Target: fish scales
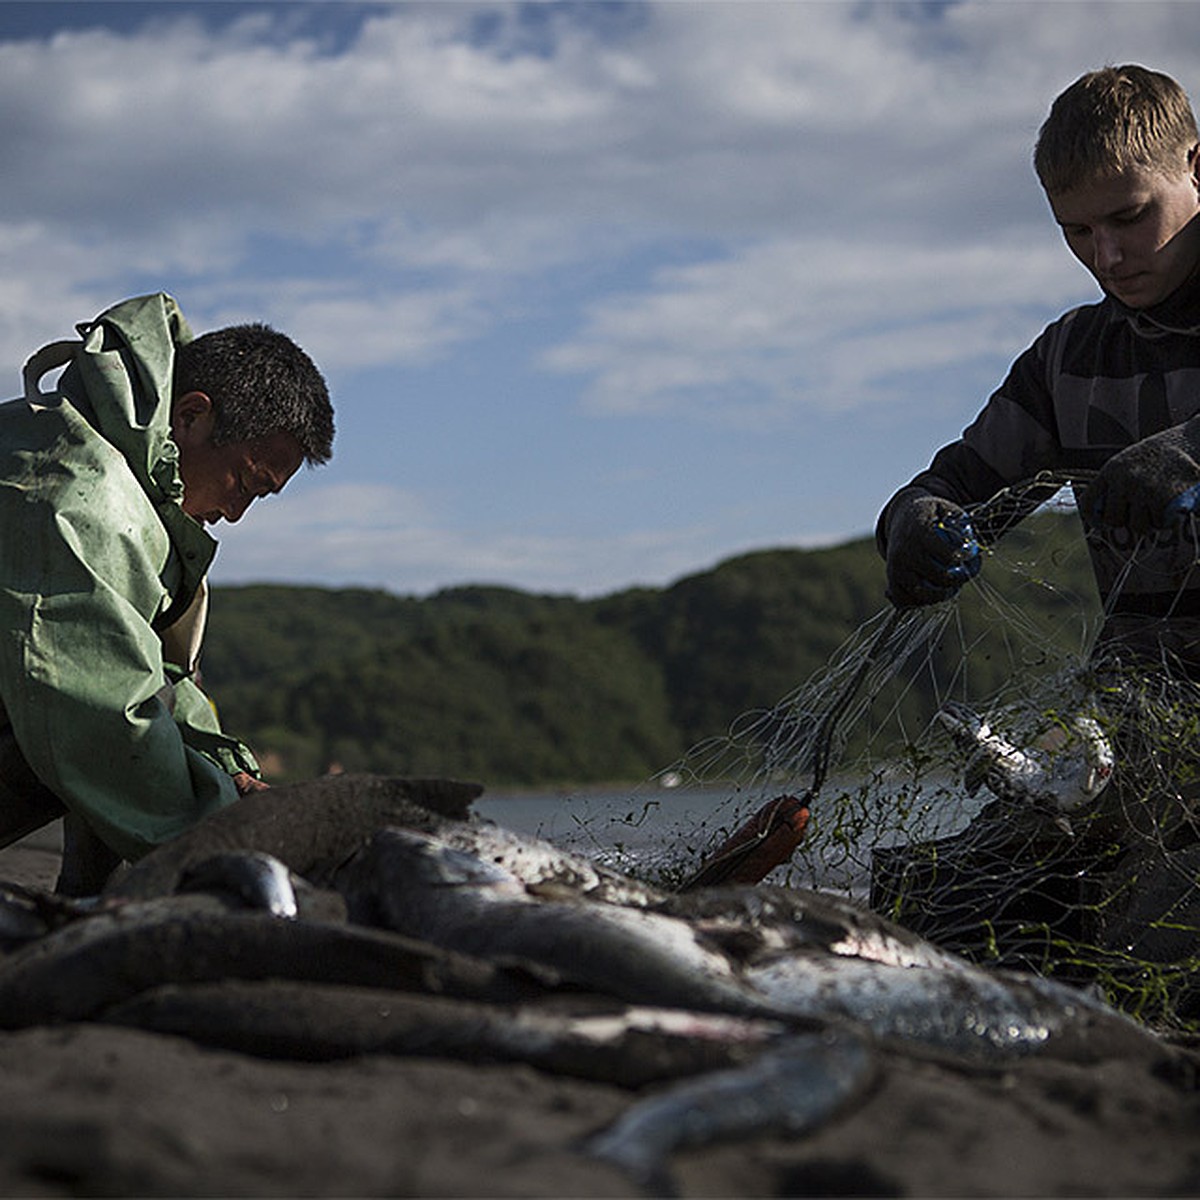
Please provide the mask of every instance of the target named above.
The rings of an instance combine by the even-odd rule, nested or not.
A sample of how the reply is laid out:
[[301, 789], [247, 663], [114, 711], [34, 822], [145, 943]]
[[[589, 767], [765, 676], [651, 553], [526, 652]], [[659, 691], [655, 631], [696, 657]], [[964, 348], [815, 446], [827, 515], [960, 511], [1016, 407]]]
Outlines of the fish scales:
[[793, 1036], [771, 1048], [747, 1066], [712, 1072], [676, 1085], [632, 1106], [609, 1127], [584, 1144], [586, 1153], [624, 1169], [635, 1180], [662, 1195], [675, 1194], [666, 1170], [668, 1156], [680, 1150], [735, 1138], [781, 1132], [798, 1136], [813, 1132], [869, 1090], [879, 1066], [869, 1041], [849, 1029]]
[[260, 912], [229, 912], [221, 902], [207, 895], [186, 895], [125, 904], [69, 925], [11, 954], [0, 962], [0, 1029], [90, 1019], [105, 1008], [160, 984], [239, 979], [288, 979], [427, 991], [500, 1000], [520, 997], [523, 989], [501, 969], [388, 931], [305, 920], [283, 920]]
[[765, 1001], [741, 983], [724, 955], [707, 945], [688, 922], [636, 908], [571, 898], [544, 899], [530, 892], [521, 880], [496, 862], [486, 862], [413, 830], [388, 829], [381, 831], [339, 877], [339, 886], [360, 905], [366, 903], [390, 929], [464, 953], [498, 961], [515, 958], [536, 962], [565, 980], [638, 1002], [765, 1016], [775, 1015]]
[[660, 890], [537, 837], [521, 835], [488, 821], [473, 820], [468, 822], [446, 822], [434, 832], [441, 842], [503, 868], [529, 887], [553, 885], [565, 888], [587, 899], [616, 904], [643, 907], [658, 903], [665, 897]]
[[481, 785], [450, 780], [426, 780], [364, 775], [326, 777], [251, 793], [211, 815], [190, 830], [146, 855], [125, 873], [113, 877], [102, 894], [119, 899], [143, 899], [172, 894], [189, 867], [223, 852], [260, 851], [281, 860], [290, 870], [315, 882], [329, 869], [349, 855], [376, 830], [391, 822], [434, 831], [468, 816], [471, 802], [483, 792]]

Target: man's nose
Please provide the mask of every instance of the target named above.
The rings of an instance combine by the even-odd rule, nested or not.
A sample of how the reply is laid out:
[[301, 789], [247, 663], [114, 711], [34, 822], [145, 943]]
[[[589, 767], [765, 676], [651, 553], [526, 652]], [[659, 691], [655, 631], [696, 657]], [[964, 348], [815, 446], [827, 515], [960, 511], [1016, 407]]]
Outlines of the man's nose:
[[1096, 230], [1094, 234], [1094, 247], [1095, 267], [1098, 272], [1102, 274], [1106, 273], [1121, 262], [1123, 255], [1119, 236], [1115, 232], [1108, 230]]
[[223, 513], [225, 519], [229, 524], [237, 523], [245, 513], [252, 501], [253, 497], [240, 497], [229, 502]]

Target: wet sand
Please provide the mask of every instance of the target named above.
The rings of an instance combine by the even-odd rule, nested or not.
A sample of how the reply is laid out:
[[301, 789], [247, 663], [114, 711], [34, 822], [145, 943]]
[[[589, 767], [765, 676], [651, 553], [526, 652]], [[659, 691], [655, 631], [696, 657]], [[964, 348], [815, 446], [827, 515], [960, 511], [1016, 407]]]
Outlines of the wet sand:
[[[320, 1064], [284, 1062], [199, 1047], [186, 1039], [97, 1024], [68, 1024], [0, 1034], [0, 1193], [11, 1196], [244, 1196], [613, 1197], [655, 1194], [581, 1151], [582, 1139], [601, 1129], [639, 1097], [629, 1089], [548, 1074], [528, 1066], [375, 1055]], [[934, 1059], [882, 1051], [879, 1077], [850, 1109], [808, 1136], [766, 1134], [677, 1153], [669, 1175], [681, 1196], [1200, 1196], [1200, 1055], [1164, 1045], [1163, 1053], [1080, 1064], [1035, 1058], [987, 1070]], [[59, 866], [53, 829], [0, 853], [0, 879], [50, 888]]]

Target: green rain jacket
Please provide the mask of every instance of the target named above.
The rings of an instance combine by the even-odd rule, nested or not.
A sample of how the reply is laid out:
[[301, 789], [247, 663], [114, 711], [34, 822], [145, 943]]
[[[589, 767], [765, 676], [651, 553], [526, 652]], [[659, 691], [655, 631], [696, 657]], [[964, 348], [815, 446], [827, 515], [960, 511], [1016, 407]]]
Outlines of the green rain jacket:
[[[7, 721], [36, 776], [120, 855], [134, 860], [238, 797], [232, 774], [259, 771], [249, 749], [221, 732], [218, 717], [194, 677], [206, 606], [206, 574], [217, 544], [181, 507], [183, 488], [169, 425], [175, 348], [193, 337], [173, 298], [159, 294], [122, 302], [79, 330], [83, 341], [46, 346], [25, 367], [25, 397], [0, 405], [0, 723]], [[68, 362], [53, 392], [38, 391], [41, 376]]]

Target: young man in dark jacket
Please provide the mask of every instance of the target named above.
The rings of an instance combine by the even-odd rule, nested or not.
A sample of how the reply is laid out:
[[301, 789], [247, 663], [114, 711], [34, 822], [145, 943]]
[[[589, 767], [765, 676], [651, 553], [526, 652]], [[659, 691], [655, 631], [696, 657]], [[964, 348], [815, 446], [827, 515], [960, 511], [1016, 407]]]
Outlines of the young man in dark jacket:
[[885, 506], [877, 525], [877, 542], [887, 561], [889, 596], [899, 606], [926, 605], [949, 597], [980, 568], [976, 534], [986, 538], [999, 531], [970, 529], [963, 509], [1043, 470], [1098, 472], [1090, 487], [1078, 489], [1095, 573], [1108, 618], [1101, 642], [1125, 642], [1157, 658], [1161, 649], [1200, 679], [1200, 575], [1195, 527], [1189, 520], [1200, 486], [1200, 141], [1188, 97], [1170, 77], [1132, 65], [1086, 74], [1059, 96], [1041, 130], [1034, 163], [1068, 247], [1104, 290], [1101, 301], [1072, 310], [1051, 325], [1018, 359], [976, 420]]
[[[1068, 248], [1098, 282], [1104, 296], [1057, 319], [1019, 357], [975, 421], [887, 503], [876, 526], [877, 545], [886, 559], [889, 598], [899, 607], [923, 606], [949, 598], [981, 569], [981, 547], [1037, 506], [1008, 507], [990, 527], [973, 525], [966, 509], [1046, 470], [1071, 477], [1105, 614], [1093, 658], [1122, 677], [1180, 680], [1185, 691], [1200, 682], [1200, 432], [1200, 139], [1193, 110], [1183, 89], [1166, 75], [1129, 64], [1086, 73], [1056, 99], [1039, 135], [1033, 163]], [[1146, 744], [1135, 714], [1121, 710], [1117, 770], [1108, 791], [1065, 839], [1047, 821], [1043, 841], [1021, 843], [1018, 817], [1035, 817], [995, 804], [966, 833], [937, 846], [943, 882], [959, 854], [961, 883], [987, 863], [992, 880], [956, 899], [938, 882], [924, 899], [932, 936], [973, 907], [989, 938], [998, 927], [996, 910], [1011, 902], [1009, 932], [1055, 924], [1053, 913], [1082, 913], [1080, 886], [1101, 899], [1075, 935], [1116, 949], [1129, 960], [1192, 954], [1200, 940], [1200, 906], [1189, 881], [1197, 878], [1195, 746]], [[889, 904], [894, 896], [886, 877], [921, 857], [918, 847], [877, 873], [877, 901]], [[1167, 910], [1183, 941], [1159, 947], [1152, 929]], [[1038, 902], [1053, 886], [1063, 889], [1046, 908]], [[1147, 786], [1146, 763], [1161, 771]]]

